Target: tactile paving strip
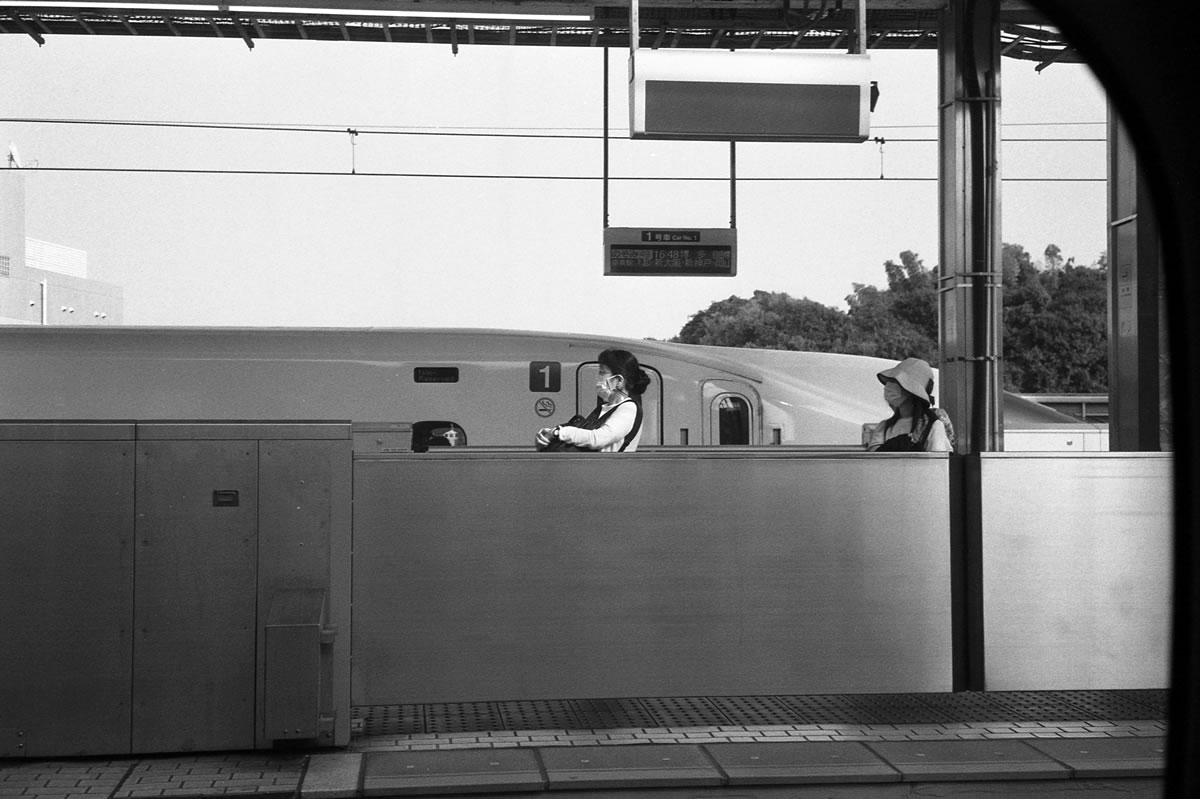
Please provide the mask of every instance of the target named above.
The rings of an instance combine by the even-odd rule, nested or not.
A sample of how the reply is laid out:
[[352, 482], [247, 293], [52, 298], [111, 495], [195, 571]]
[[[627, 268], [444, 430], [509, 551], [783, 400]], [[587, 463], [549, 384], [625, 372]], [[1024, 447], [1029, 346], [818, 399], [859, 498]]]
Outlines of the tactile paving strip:
[[709, 697], [708, 701], [727, 719], [727, 724], [752, 726], [761, 725], [790, 725], [796, 723], [796, 713], [780, 699], [773, 697]]
[[917, 694], [921, 702], [939, 711], [950, 715], [960, 722], [1003, 722], [1013, 720], [1011, 711], [988, 698], [990, 694], [975, 692], [963, 692], [948, 694]]
[[527, 701], [507, 701], [495, 703], [504, 720], [506, 730], [568, 730], [579, 729], [583, 726], [580, 722], [570, 701], [536, 700]]
[[597, 729], [646, 728], [660, 726], [658, 722], [637, 699], [590, 699], [573, 701], [573, 706], [583, 728]]
[[820, 724], [873, 724], [884, 723], [872, 711], [870, 706], [864, 698], [851, 695], [794, 695], [780, 698], [798, 715], [798, 721], [793, 723]]
[[507, 729], [497, 703], [485, 702], [429, 704], [425, 706], [426, 724], [425, 732], [433, 733], [454, 732], [472, 732]]
[[870, 713], [877, 721], [873, 723], [898, 725], [909, 724], [945, 724], [960, 721], [954, 713], [945, 711], [921, 701], [919, 695], [899, 694], [877, 694], [857, 698], [870, 709]]
[[1151, 714], [1142, 718], [1162, 719], [1166, 718], [1169, 698], [1169, 691], [1160, 689], [1135, 690], [1110, 692], [1137, 704], [1147, 707]]
[[425, 725], [422, 705], [379, 705], [378, 706], [358, 707], [353, 708], [352, 719], [356, 722], [355, 729], [368, 736], [385, 735], [417, 734], [424, 732]]
[[988, 694], [988, 700], [1006, 708], [1010, 720], [1021, 721], [1047, 722], [1069, 720], [1097, 720], [1104, 717], [1097, 712], [1098, 708], [1092, 709], [1073, 702], [1069, 696], [1050, 692], [1027, 691], [1029, 692], [994, 692]]
[[925, 694], [799, 695], [780, 696], [640, 698], [508, 701], [410, 705], [385, 705], [354, 708], [355, 734], [365, 736], [515, 730], [556, 730], [819, 724], [945, 724], [957, 722], [1026, 722], [1165, 719], [1169, 692], [1163, 690], [1082, 691], [972, 692]]
[[655, 698], [641, 699], [640, 701], [657, 720], [656, 727], [679, 727], [718, 726], [731, 724], [730, 720], [706, 698], [700, 697], [691, 698]]

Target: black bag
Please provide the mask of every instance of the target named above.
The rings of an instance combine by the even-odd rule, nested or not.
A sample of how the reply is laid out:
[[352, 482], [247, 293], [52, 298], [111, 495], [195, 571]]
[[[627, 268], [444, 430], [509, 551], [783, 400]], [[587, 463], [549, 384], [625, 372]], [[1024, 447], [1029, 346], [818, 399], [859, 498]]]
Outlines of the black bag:
[[[568, 451], [581, 452], [588, 450], [566, 442], [554, 437], [545, 447], [538, 447], [538, 452], [564, 452]], [[578, 427], [587, 429], [588, 422], [595, 416], [599, 409], [598, 406], [589, 417], [586, 418], [576, 414], [561, 426], [567, 426]]]
[[[561, 426], [570, 426], [585, 429], [594, 429], [602, 426], [609, 416], [616, 410], [616, 405], [601, 417], [600, 412], [602, 405], [599, 402], [587, 418], [576, 415]], [[591, 450], [568, 443], [556, 438], [544, 447], [539, 447], [538, 452], [593, 452]], [[635, 403], [637, 408], [636, 420], [633, 428], [627, 436], [620, 450], [623, 451], [633, 436], [640, 429], [642, 421], [642, 409], [640, 403]]]

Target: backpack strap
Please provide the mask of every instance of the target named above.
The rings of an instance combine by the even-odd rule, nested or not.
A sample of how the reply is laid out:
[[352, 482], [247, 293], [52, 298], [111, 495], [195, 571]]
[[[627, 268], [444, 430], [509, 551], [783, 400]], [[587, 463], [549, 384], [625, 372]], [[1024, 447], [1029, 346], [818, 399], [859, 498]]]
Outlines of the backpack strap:
[[643, 411], [641, 403], [635, 400], [626, 400], [635, 402], [636, 410], [636, 415], [635, 422], [630, 431], [624, 439], [622, 445], [618, 451], [623, 453], [634, 438], [640, 431], [643, 419]]
[[920, 439], [915, 444], [915, 449], [924, 451], [933, 426], [935, 422], [939, 421], [939, 417], [935, 410], [931, 407], [926, 410], [925, 415], [925, 426]]

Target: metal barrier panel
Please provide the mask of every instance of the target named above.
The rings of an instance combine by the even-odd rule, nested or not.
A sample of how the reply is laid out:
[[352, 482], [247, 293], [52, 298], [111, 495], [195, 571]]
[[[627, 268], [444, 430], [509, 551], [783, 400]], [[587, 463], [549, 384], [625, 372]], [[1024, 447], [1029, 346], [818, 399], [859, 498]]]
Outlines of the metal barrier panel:
[[137, 448], [137, 529], [133, 695], [135, 700], [132, 730], [133, 751], [142, 752], [254, 748], [255, 712], [256, 569], [258, 506], [258, 445], [257, 441], [141, 440]]
[[128, 752], [131, 705], [134, 491], [133, 425], [58, 425], [38, 431], [37, 426], [4, 424], [0, 428], [0, 624], [4, 638], [0, 654], [0, 758]]
[[1172, 513], [1172, 456], [1154, 453], [1108, 453], [1057, 455], [985, 453], [980, 456], [981, 481], [984, 665], [988, 690], [1041, 690], [1163, 688], [1168, 682]]
[[949, 469], [948, 456], [764, 456], [709, 453], [640, 453], [628, 456], [463, 453], [359, 457], [354, 465], [354, 621], [352, 701], [355, 705], [576, 697], [947, 691], [952, 688]]
[[[259, 663], [257, 747], [266, 748], [279, 739], [315, 739], [319, 745], [346, 746], [350, 740], [350, 636], [351, 444], [349, 426], [333, 424], [286, 430], [287, 435], [310, 440], [259, 440], [259, 546], [258, 553]], [[291, 699], [303, 686], [319, 686], [316, 714], [310, 712], [308, 722], [302, 724]], [[319, 612], [295, 613], [296, 595], [309, 597], [300, 603], [306, 608], [318, 593], [323, 599]], [[292, 650], [286, 645], [272, 646], [271, 636], [295, 643], [294, 633], [302, 636], [303, 648]], [[279, 624], [273, 624], [269, 613], [281, 607], [293, 607], [293, 612]], [[280, 716], [293, 721], [283, 725], [270, 723]], [[310, 627], [306, 635], [285, 627]], [[313, 648], [312, 632], [317, 634], [317, 648]], [[333, 440], [319, 440], [322, 432]], [[320, 622], [320, 630], [310, 628]]]

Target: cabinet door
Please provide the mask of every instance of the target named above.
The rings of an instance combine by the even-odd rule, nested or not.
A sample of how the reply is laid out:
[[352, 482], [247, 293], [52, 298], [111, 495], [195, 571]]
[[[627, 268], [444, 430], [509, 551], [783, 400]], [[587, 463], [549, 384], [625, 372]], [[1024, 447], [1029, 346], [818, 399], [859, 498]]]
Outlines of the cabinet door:
[[138, 444], [137, 471], [132, 745], [135, 752], [243, 749], [254, 747], [257, 512], [257, 441], [143, 441]]

